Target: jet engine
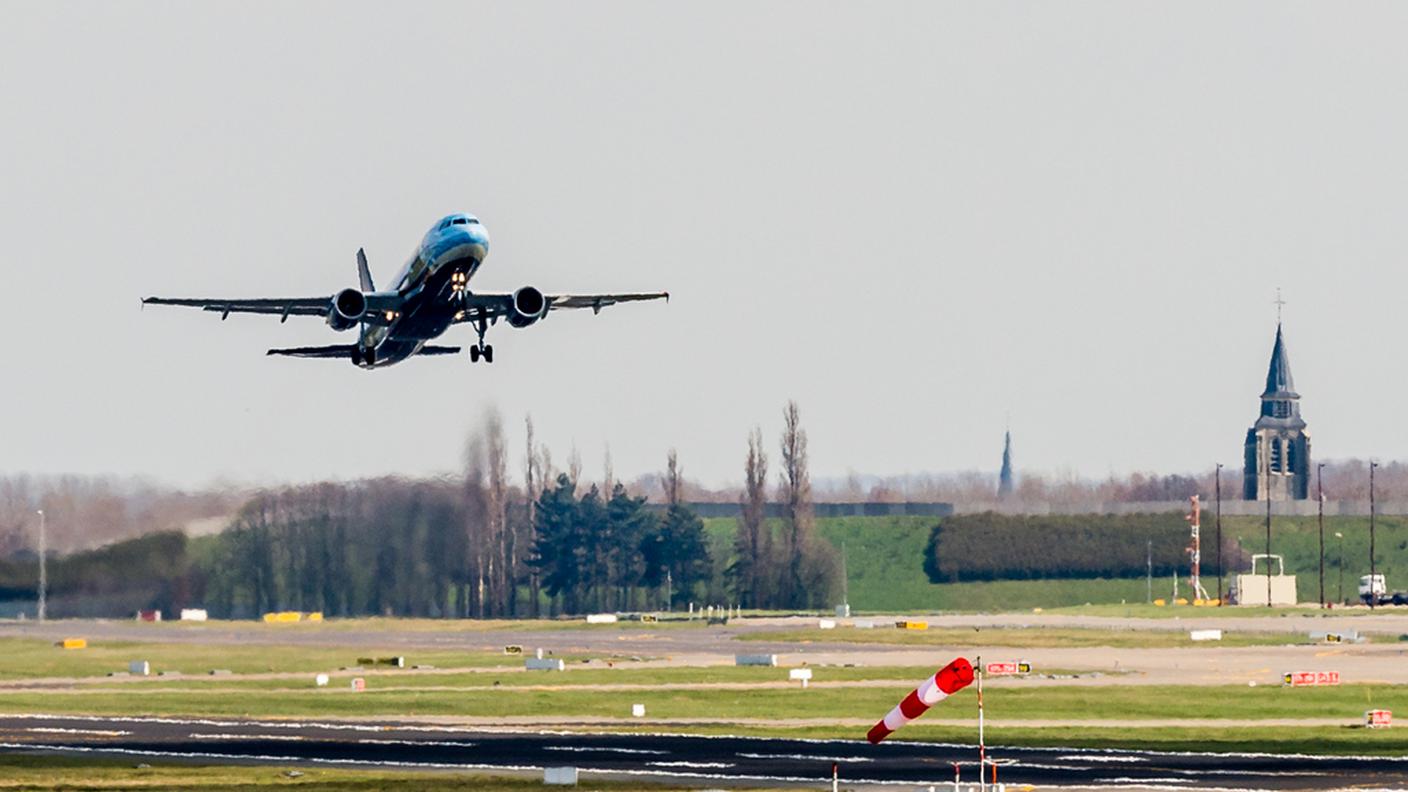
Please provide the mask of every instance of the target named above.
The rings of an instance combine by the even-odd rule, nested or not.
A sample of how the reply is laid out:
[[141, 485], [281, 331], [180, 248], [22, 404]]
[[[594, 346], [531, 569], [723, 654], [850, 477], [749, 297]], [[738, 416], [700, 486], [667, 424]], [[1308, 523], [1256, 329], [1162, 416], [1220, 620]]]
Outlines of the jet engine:
[[514, 327], [521, 328], [526, 327], [541, 319], [548, 311], [548, 303], [546, 298], [540, 290], [531, 286], [525, 286], [520, 288], [513, 293], [511, 305], [506, 317], [509, 324]]
[[357, 289], [347, 288], [334, 295], [328, 313], [327, 322], [334, 330], [343, 331], [356, 327], [366, 313], [367, 303], [365, 295]]

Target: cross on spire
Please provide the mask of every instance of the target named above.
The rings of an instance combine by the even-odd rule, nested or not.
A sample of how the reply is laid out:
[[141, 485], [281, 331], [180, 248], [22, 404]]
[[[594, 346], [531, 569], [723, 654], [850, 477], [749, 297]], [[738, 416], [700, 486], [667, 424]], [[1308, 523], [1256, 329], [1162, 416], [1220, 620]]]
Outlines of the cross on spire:
[[1281, 288], [1277, 286], [1276, 293], [1276, 299], [1273, 301], [1277, 308], [1277, 315], [1278, 325], [1280, 325], [1282, 320], [1282, 308], [1286, 303], [1281, 294]]

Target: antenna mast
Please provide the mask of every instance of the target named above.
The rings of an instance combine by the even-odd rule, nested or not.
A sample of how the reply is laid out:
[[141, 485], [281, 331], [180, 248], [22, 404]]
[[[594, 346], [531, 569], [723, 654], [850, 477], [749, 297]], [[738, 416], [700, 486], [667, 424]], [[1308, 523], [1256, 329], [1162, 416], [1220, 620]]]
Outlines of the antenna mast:
[[1193, 598], [1204, 600], [1210, 599], [1201, 582], [1200, 574], [1201, 558], [1200, 535], [1200, 505], [1199, 496], [1195, 494], [1190, 499], [1191, 511], [1186, 518], [1190, 523], [1191, 537], [1188, 551], [1191, 562], [1191, 572], [1189, 581]]

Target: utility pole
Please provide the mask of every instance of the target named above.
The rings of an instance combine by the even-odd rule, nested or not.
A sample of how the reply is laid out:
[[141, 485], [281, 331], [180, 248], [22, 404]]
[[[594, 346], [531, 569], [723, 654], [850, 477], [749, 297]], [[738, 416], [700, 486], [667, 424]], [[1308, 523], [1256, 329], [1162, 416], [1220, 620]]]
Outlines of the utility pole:
[[39, 571], [37, 614], [38, 621], [43, 622], [46, 618], [46, 597], [47, 581], [46, 558], [47, 549], [46, 542], [46, 517], [43, 509], [36, 512], [40, 518], [39, 535], [38, 539]]
[[1376, 578], [1375, 553], [1375, 479], [1374, 472], [1378, 465], [1376, 461], [1370, 461], [1370, 486], [1369, 490], [1370, 500], [1370, 520], [1369, 525], [1370, 531], [1369, 554], [1370, 567], [1369, 604], [1372, 609], [1376, 607], [1377, 595], [1374, 590]]
[[1324, 463], [1318, 463], [1317, 468], [1318, 529], [1319, 537], [1319, 594], [1321, 607], [1324, 608], [1326, 602], [1324, 588], [1324, 564], [1325, 560], [1324, 543], [1324, 525], [1323, 520], [1324, 514], [1323, 471]]
[[671, 572], [668, 568], [666, 571], [666, 599], [665, 604], [667, 613], [671, 610], [672, 600], [672, 577]]
[[1146, 540], [1146, 589], [1147, 587], [1146, 600], [1147, 603], [1152, 603], [1152, 540]]
[[1344, 601], [1343, 594], [1343, 533], [1336, 531], [1335, 536], [1338, 540], [1338, 552], [1337, 556], [1338, 578], [1338, 594], [1337, 599], [1342, 605]]
[[1222, 463], [1216, 463], [1215, 475], [1216, 511], [1215, 515], [1217, 548], [1216, 549], [1216, 559], [1218, 570], [1218, 581], [1217, 592], [1218, 606], [1221, 607], [1224, 601], [1223, 579], [1222, 538], [1220, 514], [1221, 497], [1220, 480], [1220, 472], [1223, 467]]
[[1274, 439], [1268, 438], [1268, 446], [1265, 465], [1266, 473], [1266, 520], [1265, 524], [1266, 546], [1266, 568], [1268, 608], [1272, 607], [1271, 552], [1271, 523], [1272, 501], [1270, 466], [1270, 443], [1278, 442]]

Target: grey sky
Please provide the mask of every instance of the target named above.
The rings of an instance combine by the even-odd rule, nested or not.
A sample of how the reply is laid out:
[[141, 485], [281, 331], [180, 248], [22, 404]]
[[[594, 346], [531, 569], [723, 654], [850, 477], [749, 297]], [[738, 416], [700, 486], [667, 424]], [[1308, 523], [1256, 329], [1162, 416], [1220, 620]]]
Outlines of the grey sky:
[[[7, 289], [0, 471], [140, 473], [179, 483], [429, 473], [457, 468], [465, 435], [487, 405], [498, 405], [515, 437], [528, 410], [560, 462], [574, 441], [594, 477], [608, 439], [619, 475], [659, 469], [674, 444], [689, 474], [715, 484], [737, 479], [750, 426], [775, 439], [785, 399], [800, 400], [817, 475], [998, 468], [1005, 416], [1010, 412], [1019, 467], [1100, 475], [1137, 469], [1176, 471], [1239, 464], [1242, 435], [1254, 417], [1274, 330], [1274, 286], [1285, 288], [1287, 341], [1317, 456], [1408, 457], [1408, 425], [1397, 419], [1408, 376], [1399, 354], [1408, 239], [1408, 7], [1401, 4], [1187, 3], [712, 3], [288, 4], [0, 2], [0, 261]], [[317, 320], [217, 317], [180, 309], [137, 309], [140, 296], [290, 296], [328, 293], [355, 282], [354, 250], [365, 245], [376, 277], [388, 279], [436, 217], [460, 209], [480, 215], [494, 243], [476, 286], [568, 291], [669, 288], [673, 303], [558, 315], [527, 331], [497, 328], [493, 366], [435, 357], [372, 373], [334, 362], [266, 359], [266, 347], [345, 341]]]

